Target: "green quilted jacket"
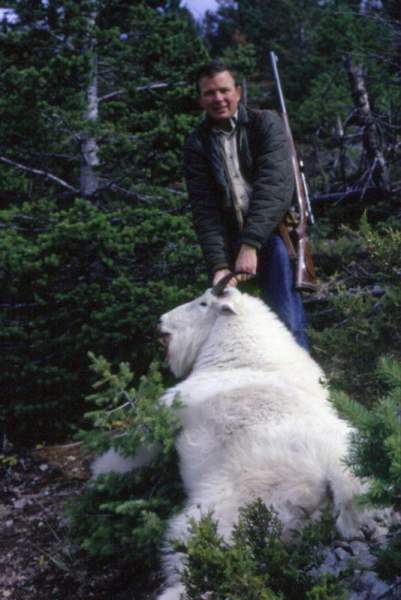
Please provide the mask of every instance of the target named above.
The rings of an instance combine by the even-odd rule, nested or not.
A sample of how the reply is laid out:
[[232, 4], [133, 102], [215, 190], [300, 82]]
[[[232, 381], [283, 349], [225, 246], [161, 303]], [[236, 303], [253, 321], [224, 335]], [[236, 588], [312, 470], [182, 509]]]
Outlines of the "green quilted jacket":
[[283, 124], [280, 116], [276, 112], [246, 109], [239, 104], [237, 127], [237, 142], [240, 166], [243, 177], [253, 186], [249, 212], [241, 232], [236, 221], [234, 205], [221, 148], [216, 136], [212, 134], [212, 124], [207, 118], [188, 136], [184, 149], [184, 162], [187, 187], [192, 210], [194, 226], [208, 267], [212, 273], [221, 268], [232, 268], [234, 257], [230, 256], [230, 249], [234, 240], [239, 243], [246, 243], [258, 249], [264, 244], [288, 210], [292, 199], [294, 186], [290, 155]]

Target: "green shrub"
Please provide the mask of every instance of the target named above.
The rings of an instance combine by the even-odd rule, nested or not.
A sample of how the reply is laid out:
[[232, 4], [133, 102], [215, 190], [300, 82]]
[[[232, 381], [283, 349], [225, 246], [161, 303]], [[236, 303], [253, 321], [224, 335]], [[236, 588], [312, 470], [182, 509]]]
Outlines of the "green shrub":
[[[369, 410], [343, 393], [334, 393], [334, 399], [337, 409], [352, 422], [356, 429], [351, 441], [351, 450], [348, 461], [357, 476], [370, 479], [371, 484], [368, 492], [360, 500], [366, 503], [391, 509], [401, 514], [401, 364], [396, 360], [382, 357], [375, 375], [382, 388], [382, 398]], [[401, 527], [398, 523], [391, 529], [387, 547], [379, 549], [378, 554], [379, 559], [377, 568], [382, 577], [391, 578], [398, 576], [401, 570]]]
[[0, 211], [0, 284], [2, 288], [2, 302], [0, 308], [1, 343], [3, 359], [0, 384], [3, 391], [0, 410], [5, 418], [7, 435], [11, 440], [27, 443], [44, 440], [51, 441], [65, 434], [67, 426], [76, 423], [82, 415], [82, 400], [90, 389], [91, 377], [87, 358], [88, 350], [103, 355], [117, 364], [123, 360], [130, 360], [138, 376], [146, 371], [155, 354], [156, 324], [160, 315], [198, 292], [193, 283], [198, 277], [198, 286], [206, 283], [200, 275], [203, 270], [190, 221], [187, 216], [176, 212], [176, 200], [156, 199], [151, 206], [116, 203], [109, 209], [101, 209], [83, 200], [77, 200], [70, 206], [62, 209], [50, 201], [41, 201]]
[[187, 562], [184, 577], [187, 595], [190, 600], [196, 600], [209, 591], [213, 599], [247, 600], [310, 599], [339, 599], [344, 597], [340, 583], [333, 577], [325, 576], [315, 579], [307, 572], [321, 563], [324, 544], [330, 542], [334, 531], [332, 518], [327, 514], [322, 517], [321, 521], [310, 525], [301, 532], [296, 532], [292, 544], [286, 544], [281, 540], [282, 526], [276, 515], [263, 504], [261, 500], [257, 501], [241, 510], [239, 521], [234, 528], [230, 543], [226, 542], [217, 532], [217, 524], [213, 519], [213, 515], [206, 516], [198, 523], [192, 522], [192, 535], [185, 548]]
[[319, 252], [325, 252], [325, 275], [330, 277], [331, 295], [322, 312], [323, 318], [319, 317], [318, 311], [310, 316], [315, 329], [311, 331], [312, 346], [317, 359], [324, 367], [331, 380], [332, 386], [345, 391], [366, 405], [370, 403], [380, 394], [380, 385], [375, 373], [378, 356], [382, 354], [400, 357], [401, 337], [401, 288], [399, 284], [399, 257], [401, 253], [401, 231], [398, 224], [377, 224], [372, 226], [364, 215], [358, 230], [343, 229], [342, 236], [333, 244], [329, 245], [322, 241], [318, 246]]
[[142, 376], [137, 389], [133, 385], [134, 376], [128, 365], [122, 362], [115, 373], [106, 359], [91, 356], [92, 367], [99, 379], [94, 385], [95, 392], [87, 398], [97, 406], [85, 416], [93, 423], [91, 429], [79, 433], [86, 449], [101, 452], [111, 447], [117, 448], [122, 455], [132, 456], [139, 449], [156, 443], [160, 448], [160, 454], [150, 465], [123, 475], [112, 473], [102, 475], [90, 481], [80, 498], [73, 501], [67, 509], [70, 519], [71, 539], [91, 556], [110, 559], [119, 556], [131, 564], [131, 568], [140, 570], [157, 567], [158, 550], [167, 519], [173, 511], [179, 509], [182, 499], [174, 447], [177, 425], [173, 411], [160, 404], [159, 400], [163, 388], [157, 367], [153, 364], [147, 376]]
[[350, 454], [348, 460], [357, 476], [364, 478], [368, 477], [373, 480], [369, 491], [366, 495], [366, 501], [381, 506], [391, 506], [401, 511], [401, 366], [399, 362], [388, 358], [381, 358], [378, 369], [375, 375], [383, 388], [389, 392], [369, 409], [365, 408], [359, 403], [351, 400], [346, 394], [337, 392], [332, 395], [337, 409], [353, 423], [358, 431], [352, 437]]

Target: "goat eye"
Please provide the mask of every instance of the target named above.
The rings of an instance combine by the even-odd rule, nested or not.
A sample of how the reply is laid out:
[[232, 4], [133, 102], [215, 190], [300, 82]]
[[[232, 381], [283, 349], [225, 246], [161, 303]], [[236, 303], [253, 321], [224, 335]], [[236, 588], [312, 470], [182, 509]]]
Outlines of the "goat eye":
[[200, 306], [206, 307], [207, 305], [207, 303], [206, 302], [202, 302], [201, 301]]

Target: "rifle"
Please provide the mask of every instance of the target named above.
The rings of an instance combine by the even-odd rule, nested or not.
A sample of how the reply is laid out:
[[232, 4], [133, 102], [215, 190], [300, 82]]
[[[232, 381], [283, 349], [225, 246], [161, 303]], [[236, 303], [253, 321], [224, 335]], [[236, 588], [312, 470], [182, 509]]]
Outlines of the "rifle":
[[305, 175], [303, 169], [303, 163], [298, 160], [295, 145], [290, 127], [277, 66], [278, 56], [271, 50], [270, 56], [273, 73], [277, 89], [281, 112], [289, 145], [292, 165], [295, 181], [295, 189], [297, 204], [297, 210], [290, 210], [290, 214], [278, 226], [279, 233], [287, 247], [290, 257], [295, 260], [295, 288], [300, 291], [315, 292], [317, 288], [317, 282], [314, 270], [310, 244], [306, 232], [308, 220], [312, 225], [314, 221]]

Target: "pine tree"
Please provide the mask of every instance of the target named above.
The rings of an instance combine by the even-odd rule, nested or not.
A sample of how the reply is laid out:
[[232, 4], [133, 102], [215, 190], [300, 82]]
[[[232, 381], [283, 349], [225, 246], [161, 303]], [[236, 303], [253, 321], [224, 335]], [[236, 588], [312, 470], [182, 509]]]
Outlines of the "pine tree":
[[401, 512], [401, 365], [398, 361], [383, 356], [379, 362], [376, 375], [379, 379], [387, 393], [381, 397], [379, 401], [369, 409], [352, 400], [345, 393], [334, 393], [335, 406], [348, 418], [358, 431], [352, 438], [351, 451], [348, 461], [358, 476], [371, 479], [370, 488], [365, 497], [365, 501], [381, 506], [387, 506]]
[[281, 74], [292, 122], [297, 132], [299, 127], [304, 134], [326, 125], [332, 127], [338, 113], [344, 120], [351, 110], [352, 102], [343, 61], [348, 55], [352, 56], [369, 70], [369, 85], [374, 101], [389, 108], [389, 97], [398, 97], [397, 91], [387, 84], [397, 72], [391, 61], [398, 39], [395, 33], [396, 22], [384, 8], [378, 8], [376, 3], [364, 3], [364, 11], [358, 2], [327, 1], [307, 0], [303, 2], [280, 0], [273, 3], [259, 1], [240, 0], [236, 2], [221, 0], [216, 14], [208, 15], [205, 25], [206, 37], [213, 53], [221, 55], [229, 45], [247, 42], [255, 47], [257, 62], [257, 79], [268, 86], [268, 90], [262, 89], [268, 103], [270, 107], [275, 106], [268, 52], [273, 49], [279, 57]]
[[135, 198], [132, 188], [142, 182], [175, 181], [180, 173], [180, 157], [178, 149], [194, 118], [181, 114], [188, 106], [191, 73], [206, 55], [189, 14], [176, 3], [162, 2], [139, 2], [134, 5], [119, 1], [84, 0], [80, 2], [53, 0], [47, 3], [23, 1], [13, 3], [17, 20], [4, 26], [0, 36], [1, 62], [0, 87], [2, 100], [0, 107], [0, 166], [6, 174], [13, 172], [41, 178], [30, 193], [42, 194], [47, 192], [50, 184], [56, 193], [67, 190], [87, 198], [106, 188], [121, 192], [123, 188]]
[[[6, 183], [4, 196], [6, 208], [0, 209], [1, 344], [7, 351], [1, 375], [2, 403], [8, 437], [28, 443], [46, 438], [56, 439], [65, 434], [66, 423], [80, 418], [83, 398], [91, 382], [87, 354], [91, 349], [116, 362], [130, 359], [138, 376], [145, 372], [155, 351], [154, 327], [160, 314], [190, 296], [194, 281], [203, 286], [200, 258], [190, 220], [182, 204], [185, 198], [181, 180], [183, 140], [199, 116], [191, 102], [193, 71], [206, 54], [189, 13], [178, 2], [99, 0], [34, 2], [23, 0], [13, 3], [16, 20], [3, 26], [0, 36], [0, 176]], [[31, 428], [31, 415], [36, 415], [35, 428]]]
[[387, 544], [377, 550], [378, 559], [377, 570], [383, 578], [391, 580], [398, 577], [401, 569], [401, 529], [399, 518], [401, 511], [401, 365], [399, 361], [389, 357], [382, 357], [379, 362], [376, 374], [382, 386], [382, 397], [369, 410], [343, 393], [334, 393], [334, 401], [337, 409], [352, 422], [356, 430], [351, 439], [351, 451], [347, 461], [357, 476], [365, 478], [370, 484], [367, 493], [360, 499], [366, 504], [389, 509], [399, 515], [387, 537]]

